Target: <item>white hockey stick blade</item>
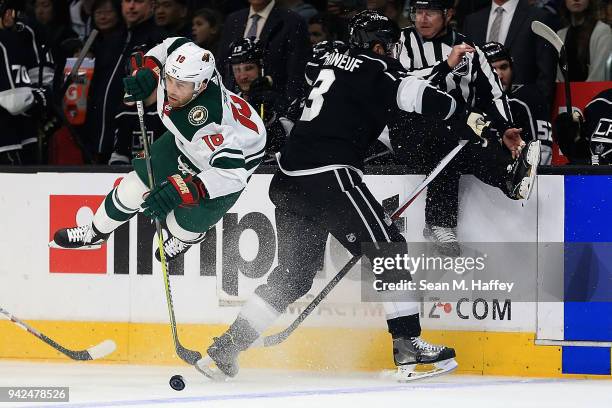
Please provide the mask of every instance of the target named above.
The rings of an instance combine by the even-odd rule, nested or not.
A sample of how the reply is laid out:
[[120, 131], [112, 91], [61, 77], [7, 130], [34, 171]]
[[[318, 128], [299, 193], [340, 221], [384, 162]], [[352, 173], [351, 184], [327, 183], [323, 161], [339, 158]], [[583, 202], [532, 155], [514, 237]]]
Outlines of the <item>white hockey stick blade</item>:
[[92, 360], [96, 360], [105, 357], [110, 354], [116, 350], [116, 345], [114, 341], [110, 340], [105, 340], [99, 344], [91, 347], [87, 349], [87, 350], [90, 355]]
[[400, 366], [395, 374], [395, 377], [398, 382], [404, 383], [436, 376], [447, 374], [458, 368], [458, 364], [454, 358], [434, 363], [434, 369], [427, 371], [415, 371], [413, 366]]
[[564, 46], [563, 42], [560, 38], [551, 28], [544, 24], [538, 21], [533, 21], [531, 25], [532, 31], [537, 35], [543, 38], [553, 45], [556, 49], [558, 53], [561, 53], [562, 47]]

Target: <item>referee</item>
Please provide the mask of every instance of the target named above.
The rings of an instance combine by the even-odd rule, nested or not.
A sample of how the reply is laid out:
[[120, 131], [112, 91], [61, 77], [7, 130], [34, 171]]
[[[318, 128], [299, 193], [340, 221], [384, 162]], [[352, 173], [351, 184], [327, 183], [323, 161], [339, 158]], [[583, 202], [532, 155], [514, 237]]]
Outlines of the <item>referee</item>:
[[[426, 226], [423, 233], [425, 237], [434, 242], [441, 253], [447, 256], [458, 256], [460, 251], [456, 235], [458, 211], [458, 186], [461, 173], [472, 173], [486, 183], [498, 187], [512, 199], [527, 198], [521, 196], [518, 183], [522, 182], [522, 177], [517, 177], [514, 171], [508, 172], [507, 168], [522, 167], [514, 159], [519, 158], [523, 143], [520, 130], [514, 127], [507, 98], [503, 92], [497, 76], [489, 64], [484, 53], [463, 35], [453, 30], [448, 24], [454, 15], [453, 0], [415, 0], [412, 9], [412, 19], [415, 25], [402, 30], [401, 39], [400, 63], [413, 75], [427, 79], [438, 88], [451, 94], [458, 100], [463, 101], [468, 110], [482, 112], [492, 123], [496, 137], [494, 143], [476, 144], [469, 143], [435, 180], [428, 187], [426, 202]], [[393, 123], [389, 124], [391, 142], [395, 153], [400, 161], [411, 166], [413, 171], [426, 174], [455, 146], [462, 131], [455, 125], [429, 119], [422, 116], [402, 112]], [[525, 168], [521, 168], [520, 174], [525, 174]]]

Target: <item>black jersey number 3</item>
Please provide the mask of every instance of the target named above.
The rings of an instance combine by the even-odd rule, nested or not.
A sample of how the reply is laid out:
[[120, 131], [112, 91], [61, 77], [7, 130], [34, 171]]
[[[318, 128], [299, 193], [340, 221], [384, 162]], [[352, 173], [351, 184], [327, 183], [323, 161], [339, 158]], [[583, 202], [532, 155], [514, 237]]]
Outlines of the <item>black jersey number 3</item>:
[[302, 121], [310, 121], [318, 116], [323, 105], [324, 101], [324, 94], [328, 91], [335, 80], [336, 79], [334, 71], [330, 69], [322, 69], [319, 74], [308, 97], [300, 119]]

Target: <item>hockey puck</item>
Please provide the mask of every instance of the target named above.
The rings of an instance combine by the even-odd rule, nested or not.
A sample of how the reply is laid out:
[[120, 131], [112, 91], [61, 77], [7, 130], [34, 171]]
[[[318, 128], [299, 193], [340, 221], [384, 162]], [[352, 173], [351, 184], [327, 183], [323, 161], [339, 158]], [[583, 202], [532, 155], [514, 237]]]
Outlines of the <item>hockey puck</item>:
[[183, 377], [180, 375], [176, 375], [172, 376], [169, 382], [171, 388], [177, 391], [182, 391], [185, 387], [185, 383]]

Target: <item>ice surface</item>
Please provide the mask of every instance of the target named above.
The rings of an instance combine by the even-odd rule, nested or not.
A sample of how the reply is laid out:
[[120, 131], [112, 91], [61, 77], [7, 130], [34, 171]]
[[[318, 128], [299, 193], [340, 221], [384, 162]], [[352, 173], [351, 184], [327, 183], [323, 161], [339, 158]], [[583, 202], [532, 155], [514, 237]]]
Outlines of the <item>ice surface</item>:
[[[243, 370], [236, 379], [223, 383], [211, 383], [189, 366], [139, 366], [114, 364], [25, 362], [4, 360], [0, 362], [0, 386], [70, 386], [70, 403], [50, 404], [16, 403], [0, 403], [0, 407], [49, 407], [53, 406], [80, 407], [235, 407], [292, 408], [296, 407], [313, 408], [332, 407], [413, 408], [544, 407], [598, 408], [612, 407], [612, 380], [547, 379], [454, 375], [443, 376], [401, 385], [381, 373], [351, 373], [286, 372], [262, 370]], [[168, 381], [173, 374], [183, 375], [187, 384], [185, 390], [178, 392], [169, 387]]]

